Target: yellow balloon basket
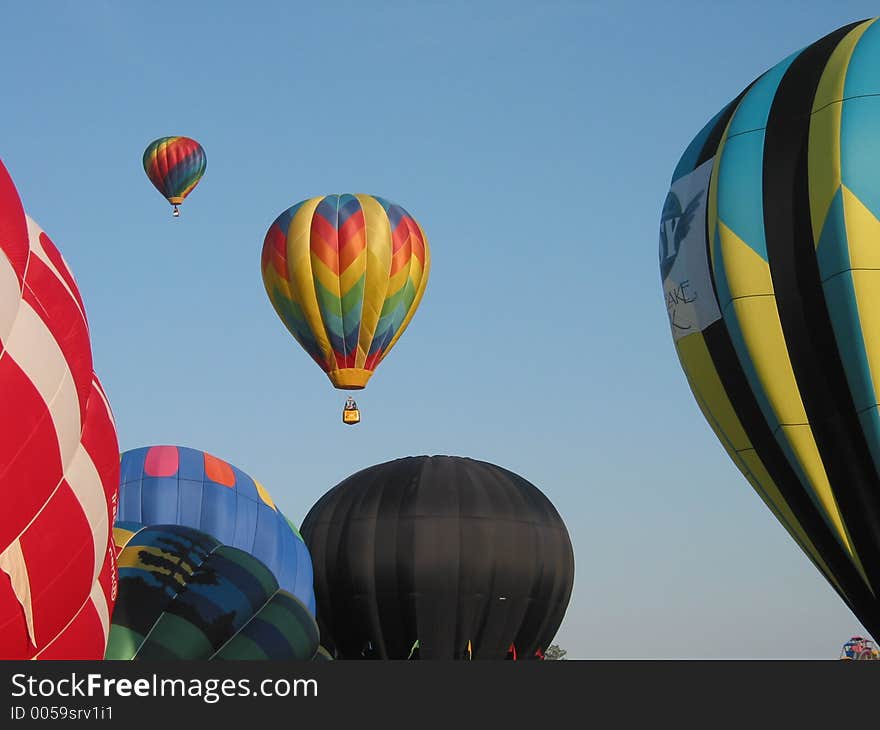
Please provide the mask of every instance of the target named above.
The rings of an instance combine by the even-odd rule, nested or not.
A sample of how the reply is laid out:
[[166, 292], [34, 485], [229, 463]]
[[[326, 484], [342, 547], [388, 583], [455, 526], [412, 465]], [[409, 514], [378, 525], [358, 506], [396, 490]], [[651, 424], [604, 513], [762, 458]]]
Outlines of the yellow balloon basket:
[[344, 409], [342, 416], [343, 423], [348, 425], [352, 425], [356, 424], [360, 422], [360, 416], [359, 409]]

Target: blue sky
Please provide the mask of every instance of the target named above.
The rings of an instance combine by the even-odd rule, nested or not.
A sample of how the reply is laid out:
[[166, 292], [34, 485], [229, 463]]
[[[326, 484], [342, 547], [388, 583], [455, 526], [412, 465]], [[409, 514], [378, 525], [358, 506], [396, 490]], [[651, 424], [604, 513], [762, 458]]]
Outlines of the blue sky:
[[[676, 358], [668, 328], [657, 264], [658, 218], [674, 166], [693, 134], [752, 79], [788, 54], [842, 25], [877, 13], [872, 2], [339, 2], [189, 2], [170, 5], [87, 1], [6, 4], [0, 31], [4, 112], [0, 119], [0, 152], [29, 212], [56, 242], [78, 278], [90, 321], [96, 367], [114, 409], [122, 450], [161, 442], [193, 446], [227, 459], [260, 480], [297, 524], [322, 493], [359, 468], [409, 454], [458, 454], [494, 462], [524, 475], [548, 495], [569, 527], [577, 565], [573, 597], [556, 641], [574, 658], [834, 658], [849, 635], [864, 631], [735, 469], [698, 411]], [[345, 428], [338, 418], [343, 397], [290, 338], [265, 296], [259, 266], [263, 236], [278, 213], [303, 198], [342, 191], [376, 193], [402, 205], [420, 221], [430, 241], [434, 265], [424, 301], [408, 331], [358, 399], [366, 420], [356, 428]], [[153, 138], [175, 133], [198, 138], [208, 153], [207, 173], [176, 219], [142, 172], [141, 152]]]

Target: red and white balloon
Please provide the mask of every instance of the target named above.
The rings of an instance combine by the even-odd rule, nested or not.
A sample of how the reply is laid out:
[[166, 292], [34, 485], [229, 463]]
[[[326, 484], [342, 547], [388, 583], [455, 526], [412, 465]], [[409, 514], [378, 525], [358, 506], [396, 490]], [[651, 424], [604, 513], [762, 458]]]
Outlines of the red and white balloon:
[[89, 331], [83, 304], [71, 272], [56, 247], [35, 222], [26, 216], [13, 182], [0, 161], [0, 659], [101, 659], [104, 653], [116, 589], [116, 570], [112, 534], [118, 492], [119, 452], [116, 431], [109, 404], [93, 369]]

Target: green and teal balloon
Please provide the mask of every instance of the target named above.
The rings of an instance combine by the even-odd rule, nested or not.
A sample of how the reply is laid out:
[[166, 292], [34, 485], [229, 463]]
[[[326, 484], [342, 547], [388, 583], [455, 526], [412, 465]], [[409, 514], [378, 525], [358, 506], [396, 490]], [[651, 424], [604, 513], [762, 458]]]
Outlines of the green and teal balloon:
[[155, 525], [147, 527], [132, 523], [117, 523], [113, 530], [118, 554], [118, 597], [113, 612], [105, 658], [117, 660], [312, 660], [318, 652], [320, 636], [315, 619], [304, 604], [292, 594], [280, 588], [272, 572], [251, 554], [224, 544], [200, 530], [178, 525]]

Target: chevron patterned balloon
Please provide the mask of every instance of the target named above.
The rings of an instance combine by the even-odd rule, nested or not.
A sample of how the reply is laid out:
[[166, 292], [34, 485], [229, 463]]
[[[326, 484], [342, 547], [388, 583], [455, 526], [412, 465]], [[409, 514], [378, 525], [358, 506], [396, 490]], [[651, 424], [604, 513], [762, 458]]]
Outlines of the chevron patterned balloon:
[[295, 339], [324, 370], [335, 387], [342, 389], [363, 389], [376, 368], [398, 340], [410, 322], [427, 286], [430, 264], [428, 240], [418, 222], [402, 207], [378, 197], [362, 194], [320, 196], [303, 201], [283, 212], [268, 229], [263, 246], [261, 268], [265, 288], [274, 308]]

